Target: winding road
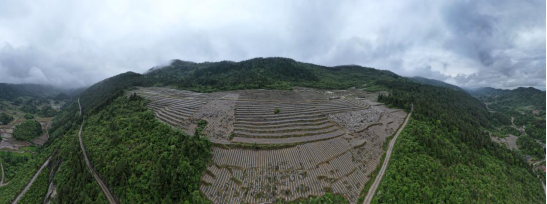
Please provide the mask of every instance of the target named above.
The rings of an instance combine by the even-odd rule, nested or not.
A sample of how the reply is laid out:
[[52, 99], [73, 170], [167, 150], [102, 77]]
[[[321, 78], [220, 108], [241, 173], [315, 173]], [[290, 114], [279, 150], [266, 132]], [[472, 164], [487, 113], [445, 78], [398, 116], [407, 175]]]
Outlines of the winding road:
[[27, 185], [23, 190], [16, 198], [12, 203], [12, 204], [16, 204], [24, 195], [29, 189], [32, 185], [41, 172], [49, 163], [52, 156], [50, 156], [43, 164], [40, 168], [35, 174]]
[[[79, 141], [84, 157], [88, 169], [93, 176], [97, 182], [103, 193], [106, 197], [108, 200], [110, 204], [114, 204], [117, 203], [115, 197], [112, 195], [107, 186], [98, 175], [93, 168], [90, 163], [86, 153], [81, 134], [83, 127], [83, 117], [82, 119], [82, 123], [80, 127], [79, 134], [78, 132]], [[82, 115], [81, 107], [79, 99], [78, 98], [78, 103], [80, 111], [80, 115]]]
[[403, 124], [399, 129], [394, 137], [390, 142], [388, 148], [385, 159], [381, 168], [374, 182], [370, 188], [367, 194], [363, 203], [366, 204], [370, 204], [374, 196], [378, 186], [382, 179], [387, 168], [391, 154], [392, 154], [393, 147], [397, 138], [407, 124], [409, 120], [413, 110], [413, 105], [412, 108], [410, 112], [405, 120]]

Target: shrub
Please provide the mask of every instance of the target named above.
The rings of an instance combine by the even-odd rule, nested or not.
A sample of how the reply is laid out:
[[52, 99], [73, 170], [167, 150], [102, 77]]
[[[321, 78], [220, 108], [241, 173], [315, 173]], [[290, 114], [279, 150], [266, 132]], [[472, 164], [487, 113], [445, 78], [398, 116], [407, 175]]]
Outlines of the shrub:
[[24, 118], [28, 120], [36, 118], [33, 116], [35, 115], [30, 114], [26, 114], [25, 113]]
[[0, 116], [0, 122], [4, 125], [6, 125], [10, 123], [14, 118], [12, 116], [5, 113], [1, 113]]

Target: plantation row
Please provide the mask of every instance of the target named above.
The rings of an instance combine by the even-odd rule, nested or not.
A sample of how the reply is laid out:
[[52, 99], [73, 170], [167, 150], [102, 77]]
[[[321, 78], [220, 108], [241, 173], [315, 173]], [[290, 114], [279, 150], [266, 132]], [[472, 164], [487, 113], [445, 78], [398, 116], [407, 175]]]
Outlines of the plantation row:
[[239, 99], [245, 101], [245, 100], [256, 101], [302, 101], [304, 100], [298, 93], [293, 91], [273, 90], [246, 90], [242, 91], [239, 91], [240, 94]]
[[349, 142], [341, 138], [336, 138], [328, 140], [308, 143], [289, 148], [254, 151], [250, 149], [228, 149], [216, 148], [212, 150], [213, 160], [218, 166], [232, 166], [244, 168], [270, 168], [273, 170], [284, 171], [297, 168], [310, 169], [315, 167], [318, 163], [326, 161], [341, 153], [350, 149], [351, 147]]
[[[211, 142], [231, 146], [212, 148], [212, 161], [201, 176], [200, 191], [214, 203], [256, 203], [273, 202], [279, 199], [293, 200], [310, 196], [321, 196], [329, 192], [342, 195], [351, 203], [356, 203], [370, 175], [376, 168], [383, 153], [382, 144], [402, 123], [406, 114], [402, 111], [390, 109], [382, 105], [376, 104], [368, 98], [357, 99], [348, 97], [356, 95], [369, 97], [358, 90], [344, 91], [325, 91], [296, 87], [294, 91], [252, 90], [202, 94], [185, 91], [165, 90], [154, 88], [141, 88], [137, 92], [152, 101], [147, 106], [156, 113], [157, 118], [173, 126], [192, 132], [198, 120], [206, 120], [207, 124], [200, 134], [207, 136]], [[291, 147], [268, 149], [234, 148], [233, 143], [262, 144], [295, 144]]]
[[368, 108], [364, 106], [358, 106], [354, 104], [339, 100], [335, 101], [328, 101], [309, 103], [294, 103], [238, 101], [236, 112], [236, 121], [234, 131], [234, 142], [265, 144], [277, 144], [305, 142], [328, 139], [344, 135], [346, 133], [337, 126], [329, 121], [325, 113], [331, 113], [344, 112]]
[[[242, 203], [247, 202], [252, 203], [271, 202], [278, 197], [288, 201], [312, 195], [318, 196], [330, 191], [344, 195], [354, 204], [357, 200], [361, 189], [368, 179], [367, 177], [377, 166], [382, 150], [366, 145], [360, 147], [352, 148], [341, 155], [336, 155], [336, 148], [331, 148], [326, 151], [332, 154], [322, 156], [326, 160], [321, 161], [309, 162], [314, 159], [313, 154], [308, 157], [297, 157], [299, 146], [280, 150], [263, 150], [259, 151], [245, 150], [227, 150], [219, 148], [213, 148], [213, 155], [221, 155], [227, 151], [232, 151], [221, 158], [214, 157], [213, 161], [217, 164], [209, 166], [207, 172], [202, 175], [202, 184], [200, 188], [209, 199], [215, 203]], [[241, 166], [228, 165], [220, 159], [227, 161], [232, 161]], [[290, 149], [296, 152], [291, 154]], [[227, 159], [232, 156], [236, 158]]]
[[328, 97], [324, 95], [325, 91], [318, 90], [306, 88], [298, 87], [294, 89], [296, 90], [295, 91], [299, 93], [299, 94], [303, 99], [310, 100], [327, 100]]
[[355, 103], [350, 103], [346, 101], [344, 101], [348, 99], [341, 99], [337, 100], [334, 100], [317, 103], [312, 104], [323, 113], [326, 114], [332, 114], [350, 111], [354, 111], [359, 110], [366, 109], [370, 106], [366, 105], [362, 105], [364, 106], [353, 104]]
[[346, 133], [332, 123], [328, 121], [327, 117], [308, 103], [291, 103], [269, 102], [254, 102], [240, 101], [237, 103], [236, 116], [236, 121], [234, 131], [234, 142], [266, 144], [280, 144], [300, 142], [305, 142], [330, 138], [341, 136]]

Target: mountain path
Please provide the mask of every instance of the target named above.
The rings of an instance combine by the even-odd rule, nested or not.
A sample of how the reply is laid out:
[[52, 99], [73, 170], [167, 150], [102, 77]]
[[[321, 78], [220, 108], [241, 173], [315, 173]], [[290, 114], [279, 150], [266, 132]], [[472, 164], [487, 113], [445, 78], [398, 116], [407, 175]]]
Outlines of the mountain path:
[[[83, 117], [82, 119], [82, 123], [80, 127], [79, 134], [78, 132], [79, 141], [84, 157], [88, 169], [93, 176], [97, 182], [97, 183], [108, 200], [110, 204], [114, 204], [117, 203], [115, 197], [112, 195], [107, 186], [98, 175], [93, 168], [87, 156], [85, 148], [83, 142], [81, 134], [83, 127]], [[79, 99], [78, 98], [78, 103], [80, 111], [80, 115], [82, 115], [81, 107]]]
[[1, 168], [2, 174], [0, 182], [0, 185], [1, 187], [4, 181], [4, 171], [3, 164], [4, 163], [0, 162], [0, 166]]
[[405, 120], [403, 124], [399, 129], [393, 139], [390, 141], [387, 152], [386, 151], [386, 156], [382, 165], [381, 169], [378, 174], [374, 182], [370, 188], [367, 194], [363, 203], [366, 204], [370, 204], [381, 181], [387, 168], [392, 151], [397, 138], [407, 124], [411, 116], [413, 109], [413, 105], [412, 108], [410, 112]]

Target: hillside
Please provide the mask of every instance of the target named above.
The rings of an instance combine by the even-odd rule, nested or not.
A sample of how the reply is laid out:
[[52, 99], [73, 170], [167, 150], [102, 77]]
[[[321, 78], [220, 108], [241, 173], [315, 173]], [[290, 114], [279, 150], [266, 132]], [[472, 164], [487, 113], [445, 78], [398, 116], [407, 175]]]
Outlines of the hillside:
[[144, 85], [151, 86], [174, 86], [178, 88], [202, 92], [207, 92], [227, 90], [250, 89], [290, 89], [294, 86], [298, 86], [329, 89], [341, 89], [355, 86], [360, 88], [363, 84], [372, 85], [374, 81], [400, 78], [392, 72], [357, 66], [343, 66], [329, 67], [299, 62], [286, 58], [255, 58], [249, 60], [238, 62], [232, 62], [228, 61], [199, 63], [185, 62], [178, 60], [174, 60], [171, 65], [160, 69], [150, 71], [144, 75]]
[[501, 106], [522, 107], [531, 106], [536, 109], [544, 110], [546, 108], [545, 104], [546, 92], [536, 89], [532, 87], [524, 88], [526, 87], [520, 87], [516, 89], [510, 90], [498, 89], [487, 87], [473, 90], [469, 93], [478, 98], [482, 101], [486, 103], [491, 103], [497, 106]]
[[[257, 202], [306, 199], [305, 195], [318, 196], [323, 200], [334, 196], [352, 203], [361, 202], [378, 170], [368, 166], [377, 165], [385, 150], [385, 143], [401, 121], [401, 110], [408, 112], [415, 106], [410, 121], [395, 144], [394, 156], [372, 202], [391, 202], [395, 198], [400, 201], [445, 203], [452, 202], [471, 203], [476, 202], [543, 203], [545, 195], [540, 184], [521, 154], [509, 150], [493, 142], [483, 130], [495, 127], [497, 120], [481, 101], [464, 92], [415, 82], [387, 71], [357, 66], [328, 67], [299, 62], [284, 58], [257, 58], [240, 62], [217, 62], [195, 63], [176, 60], [168, 66], [140, 74], [129, 72], [112, 77], [87, 88], [79, 97], [85, 122], [82, 122], [77, 101], [73, 100], [56, 116], [50, 130], [50, 139], [25, 165], [29, 167], [18, 172], [8, 186], [0, 187], [0, 203], [9, 203], [30, 179], [38, 166], [52, 156], [47, 172], [53, 175], [52, 185], [57, 187], [59, 196], [56, 201], [76, 203], [106, 202], [105, 198], [86, 168], [78, 142], [78, 129], [83, 126], [82, 136], [92, 164], [122, 203], [158, 202], [167, 203], [208, 203], [205, 200], [234, 202], [239, 199], [252, 199]], [[35, 197], [47, 197], [39, 193], [47, 192], [48, 180], [36, 185], [29, 193]], [[284, 186], [283, 182], [318, 179], [321, 185]], [[358, 112], [378, 124], [358, 126], [352, 124], [363, 120], [352, 120]], [[281, 165], [258, 165], [256, 158], [269, 158]], [[290, 141], [297, 138], [297, 143], [285, 142], [271, 146], [271, 142], [259, 143], [274, 136], [276, 141]], [[294, 162], [305, 147], [309, 148], [303, 163]], [[221, 134], [215, 137], [207, 135], [226, 129], [232, 134]], [[383, 114], [372, 107], [381, 106], [376, 101], [386, 104]], [[339, 127], [355, 130], [355, 135], [346, 135]], [[367, 175], [367, 179], [351, 179], [353, 174]], [[374, 158], [374, 162], [351, 166], [352, 162], [369, 162]], [[207, 122], [193, 120], [199, 116], [205, 118]], [[332, 145], [337, 140], [345, 149]], [[283, 156], [279, 158], [263, 156], [268, 154]], [[213, 140], [223, 140], [231, 143], [222, 144]], [[232, 114], [234, 119], [221, 117]], [[338, 125], [328, 125], [335, 120]], [[265, 183], [271, 180], [275, 185]]]
[[414, 81], [419, 83], [426, 84], [434, 86], [449, 88], [455, 90], [464, 91], [460, 87], [447, 83], [437, 80], [425, 78], [425, 77], [413, 76], [415, 77], [408, 78]]

